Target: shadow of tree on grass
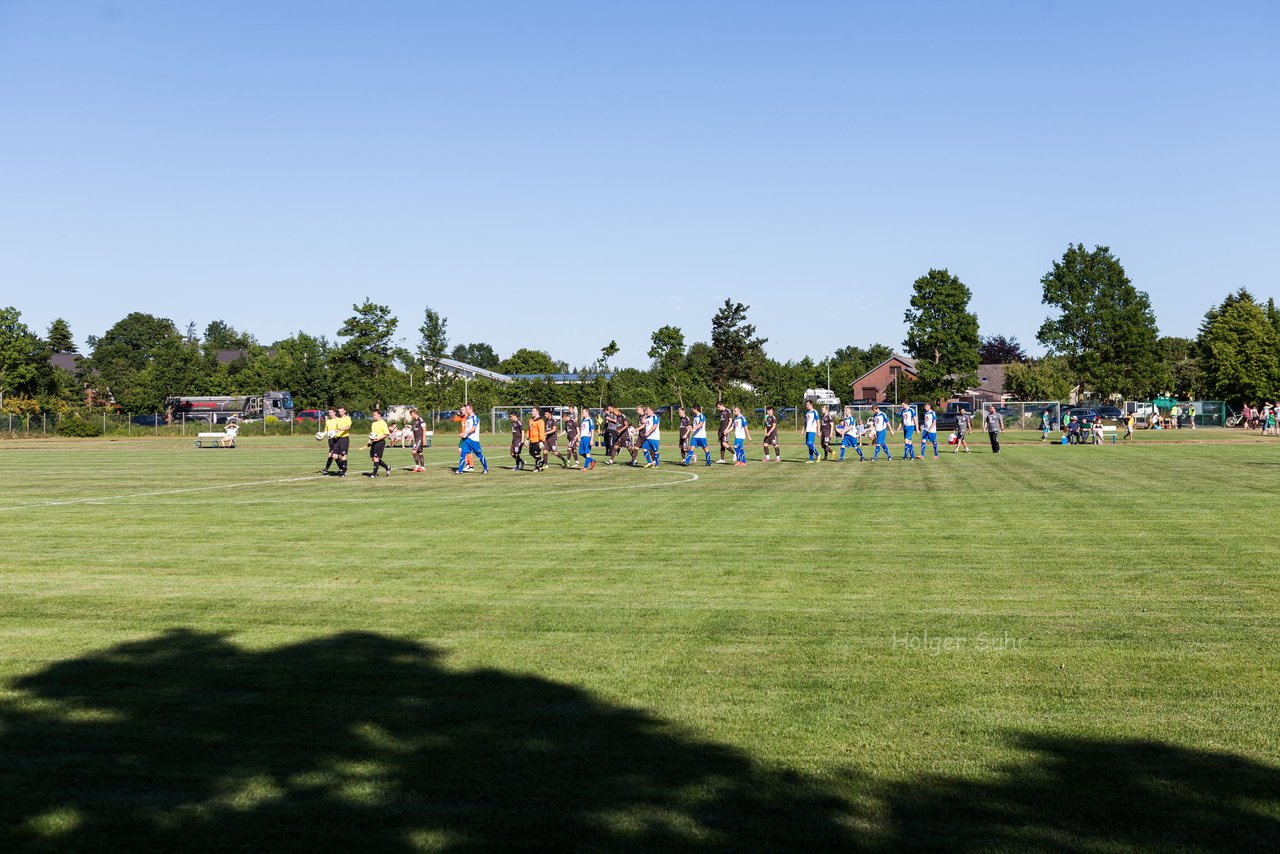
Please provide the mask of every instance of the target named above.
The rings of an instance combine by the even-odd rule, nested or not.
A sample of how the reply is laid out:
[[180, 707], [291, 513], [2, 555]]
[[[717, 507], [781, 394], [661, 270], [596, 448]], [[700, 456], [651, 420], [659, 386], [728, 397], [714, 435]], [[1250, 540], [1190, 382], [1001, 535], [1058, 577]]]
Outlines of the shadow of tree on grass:
[[428, 848], [556, 850], [1014, 848], [1077, 850], [1187, 846], [1203, 849], [1273, 848], [1280, 839], [1280, 772], [1248, 760], [1161, 745], [1019, 736], [1030, 758], [982, 781], [938, 777], [906, 782], [877, 782], [851, 771], [840, 780], [820, 780], [762, 765], [737, 749], [702, 740], [643, 711], [614, 707], [578, 689], [534, 677], [491, 670], [451, 672], [430, 647], [374, 634], [350, 633], [268, 650], [246, 650], [216, 634], [175, 631], [49, 666], [12, 684], [12, 695], [0, 703], [0, 850], [101, 851], [207, 850], [396, 852]]

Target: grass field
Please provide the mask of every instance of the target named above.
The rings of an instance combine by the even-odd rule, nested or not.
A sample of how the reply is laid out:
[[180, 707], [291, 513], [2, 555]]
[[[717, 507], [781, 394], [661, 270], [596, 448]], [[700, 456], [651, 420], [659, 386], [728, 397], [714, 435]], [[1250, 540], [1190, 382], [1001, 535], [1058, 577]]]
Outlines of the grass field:
[[[312, 477], [324, 454], [315, 441], [247, 438], [236, 451], [197, 451], [177, 440], [0, 442], [0, 851], [635, 849], [1277, 850], [1280, 836], [1280, 441], [1204, 429], [1100, 448], [1062, 448], [1015, 435], [997, 457], [985, 448], [917, 463], [802, 465], [794, 438], [785, 463], [710, 467], [449, 475], [453, 447], [431, 449], [426, 472], [378, 479]], [[489, 440], [492, 464], [510, 466], [501, 441]]]

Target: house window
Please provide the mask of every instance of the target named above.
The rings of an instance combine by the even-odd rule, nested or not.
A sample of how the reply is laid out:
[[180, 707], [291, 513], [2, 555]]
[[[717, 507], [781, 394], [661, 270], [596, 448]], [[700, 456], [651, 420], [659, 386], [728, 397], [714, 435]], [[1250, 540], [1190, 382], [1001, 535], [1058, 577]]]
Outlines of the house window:
[[877, 387], [863, 387], [861, 397], [864, 399], [877, 400], [879, 396], [879, 391]]
[[900, 374], [901, 366], [894, 365], [889, 367], [890, 378], [895, 378]]

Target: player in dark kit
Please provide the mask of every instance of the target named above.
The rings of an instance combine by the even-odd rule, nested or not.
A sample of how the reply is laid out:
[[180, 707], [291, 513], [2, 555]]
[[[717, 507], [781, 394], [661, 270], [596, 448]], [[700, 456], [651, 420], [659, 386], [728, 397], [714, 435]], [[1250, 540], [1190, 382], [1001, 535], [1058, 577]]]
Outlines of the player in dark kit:
[[689, 465], [688, 460], [691, 454], [692, 421], [688, 416], [684, 408], [680, 407], [678, 410], [678, 434], [680, 454], [682, 465]]
[[725, 455], [731, 446], [732, 438], [732, 427], [733, 417], [731, 412], [722, 401], [717, 403], [719, 449], [720, 455], [719, 463], [725, 463]]
[[545, 420], [546, 424], [546, 436], [544, 444], [544, 448], [548, 463], [551, 456], [558, 457], [562, 464], [562, 468], [568, 468], [567, 458], [565, 454], [558, 451], [559, 426], [553, 413], [549, 412]]
[[509, 421], [511, 429], [511, 446], [510, 455], [515, 461], [515, 471], [522, 471], [526, 466], [521, 455], [524, 447], [524, 431], [522, 422], [516, 410], [510, 410], [509, 415]]
[[580, 464], [578, 450], [579, 429], [577, 421], [571, 410], [563, 415], [563, 430], [569, 450], [569, 467], [577, 468]]
[[602, 416], [604, 425], [604, 445], [605, 453], [609, 458], [605, 464], [610, 464], [614, 455], [613, 448], [613, 443], [617, 439], [620, 414], [616, 408], [612, 405], [605, 408]]
[[764, 456], [764, 461], [770, 461], [770, 447], [772, 447], [777, 462], [781, 460], [778, 436], [778, 420], [775, 414], [774, 408], [771, 406], [766, 408], [765, 425], [765, 432], [763, 444]]
[[420, 416], [417, 408], [412, 408], [408, 411], [411, 418], [411, 428], [413, 443], [411, 451], [414, 464], [411, 470], [415, 472], [425, 472], [424, 459], [425, 436], [426, 430], [425, 422]]
[[637, 454], [632, 441], [630, 424], [625, 414], [613, 407], [613, 412], [615, 416], [616, 434], [608, 451], [609, 457], [607, 464], [612, 465], [620, 451], [625, 449], [630, 453], [631, 459], [630, 464], [635, 466]]
[[832, 456], [831, 447], [834, 424], [834, 420], [831, 414], [829, 406], [824, 406], [820, 422], [820, 433], [822, 453], [822, 459], [827, 460]]

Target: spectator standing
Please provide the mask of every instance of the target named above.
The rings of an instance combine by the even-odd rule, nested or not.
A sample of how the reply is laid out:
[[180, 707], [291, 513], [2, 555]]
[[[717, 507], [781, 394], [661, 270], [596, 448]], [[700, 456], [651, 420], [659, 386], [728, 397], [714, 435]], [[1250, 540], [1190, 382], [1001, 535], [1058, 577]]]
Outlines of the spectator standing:
[[1003, 416], [997, 411], [996, 407], [993, 403], [989, 408], [985, 418], [987, 431], [989, 436], [993, 454], [998, 454], [1000, 450], [999, 436], [1003, 429]]

